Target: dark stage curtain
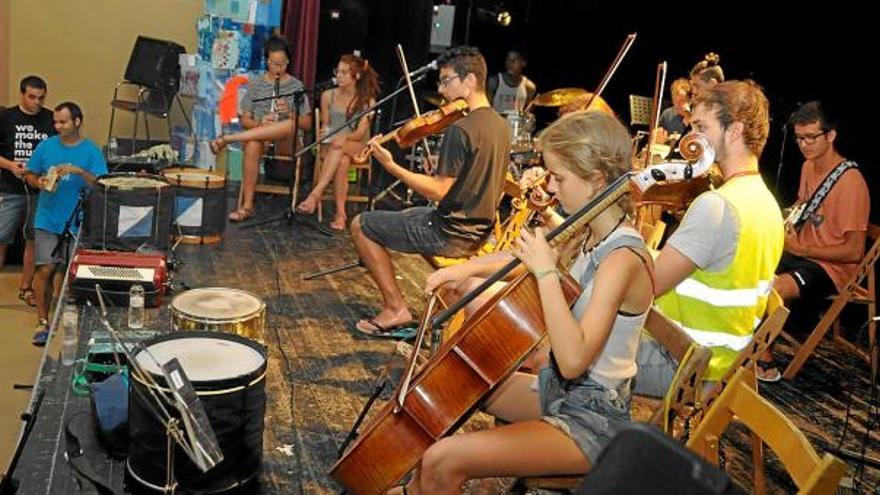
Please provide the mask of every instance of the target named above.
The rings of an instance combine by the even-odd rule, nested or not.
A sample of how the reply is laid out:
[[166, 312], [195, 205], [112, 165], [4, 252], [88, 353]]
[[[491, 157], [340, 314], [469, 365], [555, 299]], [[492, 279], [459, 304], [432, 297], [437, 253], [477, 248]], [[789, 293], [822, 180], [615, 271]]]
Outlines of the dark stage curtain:
[[320, 0], [287, 0], [284, 9], [283, 32], [292, 50], [293, 62], [291, 69], [293, 74], [302, 81], [307, 88], [314, 85], [316, 72]]

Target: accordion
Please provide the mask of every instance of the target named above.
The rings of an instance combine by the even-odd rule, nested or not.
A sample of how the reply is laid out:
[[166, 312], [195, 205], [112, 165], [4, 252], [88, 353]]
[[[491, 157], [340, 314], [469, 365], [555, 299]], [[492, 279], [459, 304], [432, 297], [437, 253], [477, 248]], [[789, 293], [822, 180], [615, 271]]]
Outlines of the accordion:
[[133, 285], [141, 285], [144, 289], [145, 307], [159, 307], [162, 303], [168, 281], [167, 263], [166, 256], [161, 253], [143, 253], [85, 250], [78, 250], [71, 261], [69, 268], [69, 285], [71, 294], [81, 301], [88, 300], [98, 304], [96, 285], [100, 286], [103, 294], [114, 306], [129, 306], [129, 291]]

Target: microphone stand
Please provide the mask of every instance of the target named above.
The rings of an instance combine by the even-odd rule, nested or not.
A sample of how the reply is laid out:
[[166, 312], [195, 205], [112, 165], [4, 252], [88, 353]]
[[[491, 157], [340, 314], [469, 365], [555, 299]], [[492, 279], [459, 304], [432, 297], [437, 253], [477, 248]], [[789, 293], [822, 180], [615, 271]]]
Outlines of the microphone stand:
[[62, 232], [59, 237], [57, 242], [50, 255], [54, 258], [58, 256], [64, 247], [64, 257], [63, 261], [66, 266], [69, 259], [70, 250], [66, 249], [66, 245], [69, 243], [71, 238], [74, 237], [70, 229], [77, 217], [77, 215], [81, 210], [85, 195], [86, 194], [85, 189], [82, 189], [79, 194], [78, 201], [70, 215], [66, 221]]
[[781, 196], [780, 185], [783, 167], [784, 165], [784, 158], [785, 150], [787, 139], [787, 133], [789, 125], [787, 120], [783, 125], [782, 130], [782, 141], [781, 141], [777, 168], [775, 180], [775, 188], [777, 195]]
[[[297, 139], [294, 135], [292, 159], [294, 164], [303, 155], [320, 145], [330, 141], [334, 136], [376, 109], [402, 92], [406, 88], [399, 88], [375, 103], [375, 104], [356, 113], [338, 128], [329, 132], [323, 137], [297, 151]], [[293, 204], [293, 181], [298, 182], [299, 177], [293, 178], [295, 174], [291, 173], [291, 181], [289, 190], [290, 206], [282, 217], [264, 220], [248, 224], [242, 228], [248, 228], [277, 221], [281, 218], [287, 218], [289, 222], [294, 221], [314, 228], [324, 235], [333, 236], [334, 234], [321, 224], [306, 220], [296, 213]], [[310, 90], [300, 90], [283, 95], [277, 95], [278, 98], [292, 95], [296, 98], [298, 93], [300, 97]], [[298, 120], [298, 105], [294, 105], [294, 115]], [[413, 80], [415, 82], [425, 78], [424, 74]], [[258, 101], [272, 98], [271, 97], [253, 100]], [[298, 130], [294, 121], [294, 129]]]
[[295, 206], [297, 199], [294, 190], [298, 187], [300, 179], [300, 167], [296, 165], [304, 151], [298, 151], [299, 119], [299, 109], [303, 99], [308, 92], [317, 91], [317, 87], [310, 89], [306, 88], [286, 93], [252, 100], [256, 102], [270, 100], [274, 101], [280, 98], [293, 96], [293, 106], [291, 121], [293, 132], [291, 148], [291, 169], [288, 179], [287, 209], [279, 215], [243, 225], [241, 229], [246, 229], [285, 220], [290, 227], [293, 223], [312, 228], [324, 236], [332, 237], [333, 233], [327, 228], [322, 225], [296, 213]]

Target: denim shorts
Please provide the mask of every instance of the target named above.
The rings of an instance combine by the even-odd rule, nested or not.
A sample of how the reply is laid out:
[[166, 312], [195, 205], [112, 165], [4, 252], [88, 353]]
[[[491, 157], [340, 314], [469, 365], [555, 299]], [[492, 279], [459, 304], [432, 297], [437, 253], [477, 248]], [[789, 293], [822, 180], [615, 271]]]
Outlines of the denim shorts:
[[362, 213], [360, 217], [362, 230], [366, 236], [375, 242], [391, 250], [406, 253], [428, 255], [437, 255], [447, 257], [463, 257], [471, 255], [478, 247], [469, 242], [464, 242], [451, 238], [443, 232], [437, 222], [435, 215], [436, 209], [429, 207], [414, 207], [401, 211], [370, 211]]
[[19, 228], [24, 224], [24, 236], [26, 240], [34, 240], [33, 225], [34, 217], [36, 210], [36, 199], [37, 193], [30, 195], [30, 201], [28, 196], [23, 194], [16, 194], [0, 193], [0, 244], [12, 244], [15, 240]]
[[615, 388], [610, 389], [589, 378], [563, 383], [551, 367], [544, 367], [539, 374], [539, 380], [542, 420], [554, 426], [572, 438], [580, 448], [591, 465], [595, 465], [601, 451], [610, 441], [618, 430], [630, 422], [630, 395], [629, 380], [625, 380]]
[[61, 263], [69, 261], [75, 239], [72, 237], [68, 238], [66, 242], [67, 246], [56, 249], [61, 236], [41, 229], [35, 229], [35, 249], [34, 254], [36, 266]]

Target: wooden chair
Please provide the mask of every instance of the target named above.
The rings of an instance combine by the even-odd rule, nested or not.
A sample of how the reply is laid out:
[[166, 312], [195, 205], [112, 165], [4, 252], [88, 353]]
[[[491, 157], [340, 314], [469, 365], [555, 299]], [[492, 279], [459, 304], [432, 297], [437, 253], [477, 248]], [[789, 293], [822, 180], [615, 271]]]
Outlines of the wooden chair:
[[[793, 379], [821, 341], [829, 329], [833, 329], [832, 340], [846, 350], [855, 354], [869, 364], [876, 337], [876, 322], [872, 321], [876, 314], [876, 292], [875, 265], [880, 253], [880, 226], [872, 224], [868, 227], [867, 236], [870, 246], [859, 264], [855, 275], [839, 294], [831, 297], [831, 305], [803, 344], [786, 333], [782, 335], [798, 349], [783, 374], [784, 379]], [[865, 305], [867, 309], [868, 327], [868, 351], [844, 337], [841, 331], [839, 321], [840, 314], [847, 305], [853, 303]]]
[[[688, 443], [687, 446], [717, 466], [719, 459], [719, 438], [734, 418], [749, 428], [759, 444], [767, 444], [776, 454], [797, 486], [800, 494], [835, 494], [846, 467], [843, 462], [827, 453], [821, 459], [803, 433], [779, 410], [757, 393], [755, 377], [752, 370], [739, 368], [700, 423]], [[764, 493], [763, 464], [755, 464], [755, 493]]]
[[712, 402], [717, 398], [739, 369], [744, 368], [753, 370], [757, 361], [779, 335], [789, 315], [789, 311], [785, 306], [781, 297], [775, 290], [771, 289], [764, 318], [756, 330], [751, 341], [747, 347], [742, 350], [733, 364], [727, 372], [708, 393], [704, 394], [702, 398], [702, 407], [704, 411], [711, 407]]
[[[356, 178], [354, 182], [355, 188], [353, 189], [350, 182], [346, 202], [363, 203], [368, 204], [371, 199], [369, 192], [372, 182], [372, 162], [369, 156], [366, 160], [357, 162], [353, 159], [349, 166], [349, 170], [355, 170]], [[312, 183], [313, 187], [318, 180], [322, 171], [323, 163], [323, 146], [319, 145], [316, 149], [315, 163]], [[322, 205], [323, 201], [334, 200], [332, 190], [328, 189], [318, 203], [317, 210], [316, 209], [318, 221], [323, 221], [323, 212]], [[320, 124], [320, 111], [317, 107], [315, 110], [315, 134], [317, 137]], [[374, 126], [373, 133], [378, 132], [375, 127], [379, 120], [377, 117], [373, 119]], [[362, 183], [366, 177], [366, 184]]]

